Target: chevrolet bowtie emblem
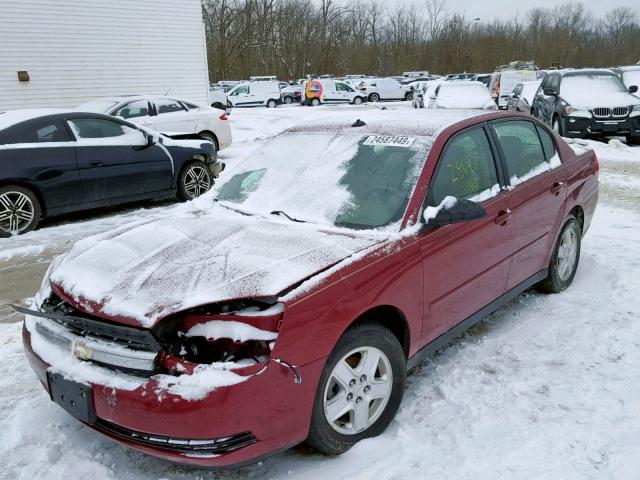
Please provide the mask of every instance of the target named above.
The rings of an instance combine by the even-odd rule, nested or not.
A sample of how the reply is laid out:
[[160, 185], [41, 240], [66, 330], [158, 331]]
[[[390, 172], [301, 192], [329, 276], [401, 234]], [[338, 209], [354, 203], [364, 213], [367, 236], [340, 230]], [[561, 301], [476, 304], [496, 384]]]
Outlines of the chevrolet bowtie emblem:
[[85, 345], [83, 342], [77, 342], [73, 344], [72, 351], [75, 357], [81, 360], [90, 360], [93, 355], [93, 350]]

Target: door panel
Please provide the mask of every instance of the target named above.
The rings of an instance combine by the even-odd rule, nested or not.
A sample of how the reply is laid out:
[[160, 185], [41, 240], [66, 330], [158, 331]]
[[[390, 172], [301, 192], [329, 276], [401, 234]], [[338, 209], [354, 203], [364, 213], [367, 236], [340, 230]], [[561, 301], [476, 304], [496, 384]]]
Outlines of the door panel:
[[513, 224], [509, 201], [500, 188], [499, 175], [493, 149], [483, 127], [477, 127], [463, 131], [451, 139], [443, 151], [428, 189], [426, 206], [438, 206], [447, 195], [480, 202], [487, 213], [486, 218], [434, 228], [422, 234], [420, 240], [423, 265], [425, 309], [423, 342], [427, 343], [467, 318], [500, 296], [505, 292], [511, 259], [514, 247]]
[[195, 133], [197, 122], [197, 116], [188, 111], [176, 100], [164, 99], [157, 99], [155, 103], [157, 114], [155, 118], [156, 130], [163, 133]]
[[140, 131], [122, 124], [101, 119], [79, 119], [69, 121], [78, 139], [76, 154], [80, 175], [87, 201], [103, 201], [170, 189], [172, 181], [172, 162], [162, 148], [157, 145], [147, 147], [147, 139]]

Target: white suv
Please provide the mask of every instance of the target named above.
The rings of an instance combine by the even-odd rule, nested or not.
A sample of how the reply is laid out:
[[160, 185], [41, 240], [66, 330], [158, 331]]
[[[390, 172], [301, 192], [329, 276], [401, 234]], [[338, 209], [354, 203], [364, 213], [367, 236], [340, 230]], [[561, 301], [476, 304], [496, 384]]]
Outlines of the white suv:
[[102, 98], [85, 103], [77, 107], [77, 111], [101, 113], [122, 118], [130, 122], [138, 124], [159, 132], [173, 138], [202, 138], [208, 140], [219, 150], [225, 149], [231, 145], [232, 139], [231, 129], [225, 112], [215, 108], [173, 98], [146, 96], [123, 96]]

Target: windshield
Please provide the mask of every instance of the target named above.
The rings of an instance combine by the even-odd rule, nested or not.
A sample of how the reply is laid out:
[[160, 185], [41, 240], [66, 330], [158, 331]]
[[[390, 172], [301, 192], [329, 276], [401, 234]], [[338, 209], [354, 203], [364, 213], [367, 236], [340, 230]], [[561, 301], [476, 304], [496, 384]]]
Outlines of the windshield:
[[620, 79], [616, 75], [607, 73], [596, 73], [592, 74], [568, 75], [562, 80], [560, 93], [562, 96], [569, 95], [593, 95], [595, 91], [599, 94], [604, 93], [616, 93], [625, 92], [626, 88]]
[[397, 228], [405, 210], [432, 143], [431, 137], [365, 135], [361, 134], [310, 133], [284, 133], [274, 138], [235, 168], [230, 179], [217, 189], [219, 201], [231, 203], [233, 207], [244, 211], [266, 214], [276, 211], [282, 211], [292, 218], [315, 223], [358, 229]]
[[623, 78], [624, 82], [627, 87], [636, 86], [640, 86], [640, 69], [635, 70], [625, 71], [623, 74]]
[[78, 106], [76, 110], [80, 111], [89, 112], [104, 113], [108, 112], [120, 102], [117, 101], [104, 99], [87, 102]]

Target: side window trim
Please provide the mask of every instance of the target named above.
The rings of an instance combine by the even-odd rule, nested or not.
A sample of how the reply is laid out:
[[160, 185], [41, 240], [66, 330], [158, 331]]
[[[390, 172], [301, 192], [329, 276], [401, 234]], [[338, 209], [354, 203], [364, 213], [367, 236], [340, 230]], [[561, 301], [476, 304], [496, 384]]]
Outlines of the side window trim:
[[484, 133], [490, 146], [494, 166], [500, 187], [500, 191], [497, 195], [486, 200], [485, 201], [491, 200], [501, 195], [506, 189], [503, 181], [501, 178], [502, 174], [499, 165], [492, 139], [487, 130], [488, 128], [486, 123], [481, 123], [463, 129], [457, 132], [448, 139], [437, 160], [437, 163], [432, 174], [427, 187], [427, 193], [423, 202], [422, 209], [429, 205], [432, 199], [433, 190], [432, 185], [439, 173], [442, 164], [442, 160], [455, 139], [459, 136], [470, 132], [474, 130], [482, 130]]

